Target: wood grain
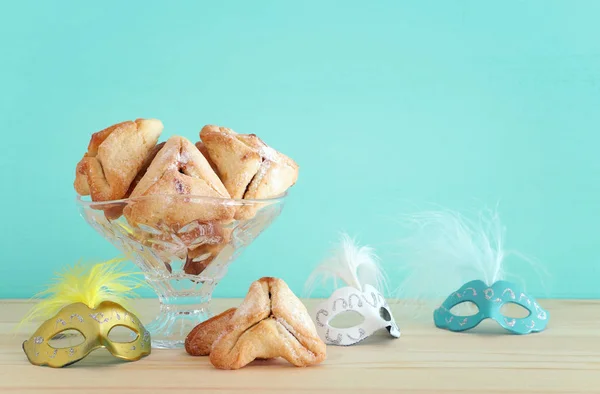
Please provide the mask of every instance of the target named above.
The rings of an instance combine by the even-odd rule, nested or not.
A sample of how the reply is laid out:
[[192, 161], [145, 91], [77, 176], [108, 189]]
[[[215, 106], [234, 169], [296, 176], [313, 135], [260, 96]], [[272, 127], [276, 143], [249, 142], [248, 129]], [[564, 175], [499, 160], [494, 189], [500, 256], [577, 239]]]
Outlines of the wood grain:
[[[509, 335], [490, 320], [470, 332], [452, 333], [434, 328], [429, 315], [419, 319], [409, 318], [400, 306], [394, 306], [394, 315], [402, 330], [402, 338], [394, 340], [382, 333], [352, 347], [328, 347], [328, 358], [321, 366], [297, 369], [282, 361], [258, 361], [239, 371], [223, 371], [213, 368], [206, 357], [190, 357], [182, 350], [154, 350], [149, 357], [134, 363], [117, 361], [104, 350], [93, 353], [81, 362], [63, 369], [30, 366], [20, 345], [36, 329], [35, 325], [26, 326], [15, 333], [14, 327], [31, 305], [24, 301], [5, 300], [0, 303], [0, 393], [149, 393], [174, 391], [178, 393], [216, 392], [221, 393], [371, 393], [564, 393], [600, 393], [600, 301], [572, 301], [542, 300], [542, 304], [551, 312], [551, 319], [548, 329], [542, 333], [523, 336]], [[136, 307], [144, 322], [157, 311], [157, 300], [140, 300]], [[240, 300], [214, 300], [214, 312], [238, 305]]]

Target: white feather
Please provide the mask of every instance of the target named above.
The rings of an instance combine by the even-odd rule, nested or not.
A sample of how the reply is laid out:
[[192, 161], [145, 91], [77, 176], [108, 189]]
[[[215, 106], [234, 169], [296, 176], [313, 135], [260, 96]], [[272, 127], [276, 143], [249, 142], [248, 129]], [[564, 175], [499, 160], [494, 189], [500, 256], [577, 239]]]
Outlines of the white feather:
[[340, 279], [345, 285], [350, 286], [362, 291], [364, 286], [368, 284], [383, 292], [387, 289], [386, 278], [378, 259], [373, 249], [368, 246], [358, 246], [355, 240], [351, 238], [346, 234], [342, 234], [340, 241], [332, 250], [330, 256], [321, 262], [314, 270], [309, 277], [305, 285], [305, 291], [309, 296], [318, 286], [326, 286], [328, 281], [332, 281], [335, 288], [338, 288]]
[[479, 279], [490, 285], [499, 280], [504, 279], [505, 275], [503, 264], [505, 255], [503, 238], [506, 232], [496, 211], [484, 211], [474, 220], [470, 220], [455, 212], [454, 211], [430, 211], [405, 217], [406, 222], [412, 229], [412, 235], [401, 242], [401, 263], [405, 278], [396, 291], [396, 296], [402, 299], [409, 299], [419, 302], [439, 301], [468, 281]]

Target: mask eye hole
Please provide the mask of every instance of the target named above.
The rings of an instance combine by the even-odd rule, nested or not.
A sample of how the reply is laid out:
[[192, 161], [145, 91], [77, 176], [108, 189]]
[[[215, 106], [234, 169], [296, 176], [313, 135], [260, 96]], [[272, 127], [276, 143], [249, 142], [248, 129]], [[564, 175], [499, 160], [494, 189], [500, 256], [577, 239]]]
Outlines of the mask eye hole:
[[511, 318], [525, 318], [529, 316], [531, 312], [521, 305], [513, 302], [507, 302], [500, 308], [500, 312], [503, 316]]
[[50, 347], [58, 349], [74, 347], [80, 345], [85, 342], [85, 337], [80, 331], [73, 329], [67, 329], [55, 334], [48, 342], [48, 344]]
[[345, 328], [354, 327], [364, 322], [364, 316], [359, 313], [355, 311], [346, 311], [336, 315], [332, 320], [328, 321], [330, 326], [336, 328]]
[[391, 316], [389, 312], [386, 308], [382, 307], [381, 307], [379, 311], [380, 317], [387, 322], [391, 321]]
[[472, 316], [478, 313], [479, 311], [477, 305], [470, 301], [466, 301], [460, 303], [456, 305], [450, 309], [450, 313], [451, 313], [456, 316]]
[[110, 330], [108, 334], [108, 338], [111, 342], [118, 343], [129, 343], [135, 341], [140, 335], [132, 329], [128, 327], [120, 325], [116, 325]]

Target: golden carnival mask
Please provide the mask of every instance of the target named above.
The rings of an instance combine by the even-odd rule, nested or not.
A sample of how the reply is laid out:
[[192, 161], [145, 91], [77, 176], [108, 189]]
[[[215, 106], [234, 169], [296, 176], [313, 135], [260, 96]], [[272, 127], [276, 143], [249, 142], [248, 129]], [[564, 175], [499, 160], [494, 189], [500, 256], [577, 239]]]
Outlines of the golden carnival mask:
[[[97, 348], [105, 348], [115, 357], [130, 361], [136, 361], [151, 353], [151, 340], [150, 335], [138, 318], [123, 306], [134, 295], [133, 290], [140, 286], [140, 282], [133, 280], [133, 274], [120, 272], [117, 267], [122, 260], [113, 260], [92, 266], [77, 265], [65, 271], [54, 285], [40, 294], [49, 296], [37, 304], [23, 322], [42, 317], [47, 319], [23, 345], [23, 350], [32, 364], [41, 366], [62, 367], [70, 365], [84, 358]], [[63, 347], [54, 346], [53, 340], [68, 332], [77, 332], [85, 339], [81, 344]], [[124, 343], [109, 338], [109, 334], [117, 327], [123, 327], [134, 334]]]
[[[150, 334], [143, 326], [136, 316], [130, 313], [120, 305], [110, 301], [101, 303], [95, 310], [82, 303], [77, 303], [66, 306], [57, 315], [43, 323], [32, 336], [31, 338], [23, 343], [23, 348], [30, 362], [35, 365], [48, 365], [52, 367], [64, 367], [79, 361], [98, 348], [106, 348], [113, 356], [130, 361], [136, 361], [150, 353]], [[77, 330], [85, 339], [83, 343], [65, 348], [54, 348], [50, 343], [51, 339], [63, 332]], [[112, 329], [119, 326], [126, 327], [138, 335], [130, 342], [115, 342], [109, 339], [109, 334]]]

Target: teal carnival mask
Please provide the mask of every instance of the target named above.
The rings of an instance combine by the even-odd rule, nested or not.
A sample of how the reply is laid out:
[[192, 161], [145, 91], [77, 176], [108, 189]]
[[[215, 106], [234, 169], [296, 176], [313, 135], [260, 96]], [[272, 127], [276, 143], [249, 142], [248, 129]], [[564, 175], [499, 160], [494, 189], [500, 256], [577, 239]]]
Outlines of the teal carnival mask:
[[[535, 299], [526, 293], [519, 285], [502, 280], [496, 282], [490, 287], [480, 280], [474, 280], [465, 284], [459, 289], [451, 294], [438, 309], [434, 310], [434, 322], [437, 327], [457, 332], [472, 329], [486, 319], [493, 319], [503, 328], [513, 333], [520, 334], [527, 334], [544, 330], [548, 324], [549, 313], [540, 306]], [[530, 313], [525, 317], [519, 318], [502, 315], [501, 308], [508, 303], [518, 304]], [[451, 308], [466, 302], [470, 302], [476, 305], [479, 310], [474, 315], [466, 316], [459, 316], [452, 313]]]

